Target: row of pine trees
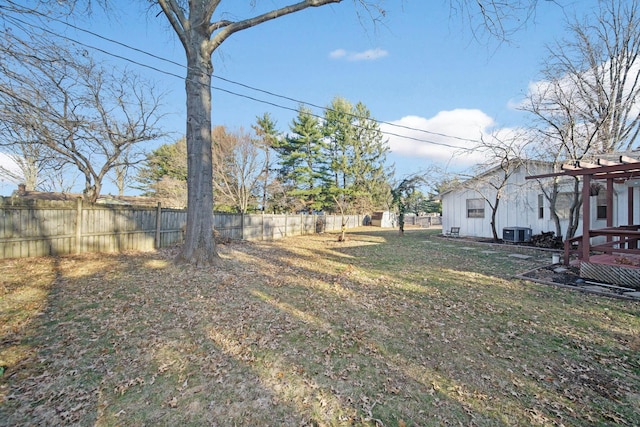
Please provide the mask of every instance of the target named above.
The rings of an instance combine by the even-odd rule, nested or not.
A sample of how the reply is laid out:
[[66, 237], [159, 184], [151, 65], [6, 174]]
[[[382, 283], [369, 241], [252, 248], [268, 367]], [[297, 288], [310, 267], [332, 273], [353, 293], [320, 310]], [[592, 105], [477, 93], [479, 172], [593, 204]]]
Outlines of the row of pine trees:
[[[286, 131], [281, 131], [268, 112], [257, 118], [250, 133], [243, 130], [232, 131], [219, 127], [213, 129], [214, 204], [217, 211], [249, 212], [262, 211], [271, 213], [292, 212], [369, 212], [379, 209], [388, 209], [391, 202], [391, 184], [393, 169], [387, 165], [388, 144], [376, 120], [372, 118], [369, 110], [361, 101], [354, 105], [344, 98], [336, 96], [321, 116], [313, 114], [311, 109], [302, 105]], [[186, 201], [186, 144], [182, 139], [172, 144], [163, 145], [149, 155], [136, 178], [145, 194], [163, 200], [163, 204], [181, 207]]]

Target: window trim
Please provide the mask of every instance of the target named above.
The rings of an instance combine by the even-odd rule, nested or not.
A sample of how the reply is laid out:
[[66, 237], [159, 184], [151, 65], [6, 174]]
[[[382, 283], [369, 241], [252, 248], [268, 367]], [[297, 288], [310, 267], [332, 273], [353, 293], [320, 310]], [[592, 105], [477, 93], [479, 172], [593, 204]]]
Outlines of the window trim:
[[538, 219], [544, 219], [544, 195], [542, 194], [538, 194]]
[[[485, 199], [481, 198], [466, 198], [466, 212], [467, 218], [485, 218]], [[479, 206], [483, 206], [480, 208]]]
[[607, 204], [607, 196], [606, 191], [601, 190], [596, 197], [596, 220], [606, 220], [607, 218], [608, 205]]

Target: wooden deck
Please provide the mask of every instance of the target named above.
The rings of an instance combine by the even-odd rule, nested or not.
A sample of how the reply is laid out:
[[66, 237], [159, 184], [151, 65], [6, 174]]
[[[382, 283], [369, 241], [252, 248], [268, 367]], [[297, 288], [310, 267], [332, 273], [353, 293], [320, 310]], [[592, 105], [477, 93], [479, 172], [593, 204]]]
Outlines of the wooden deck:
[[[589, 262], [591, 258], [599, 253], [620, 257], [634, 257], [640, 255], [640, 249], [638, 244], [640, 241], [640, 225], [625, 225], [627, 226], [609, 227], [600, 229], [588, 230], [586, 239], [581, 235], [565, 241], [564, 256], [564, 264], [568, 265], [571, 255], [576, 255], [583, 261]], [[588, 243], [587, 248], [583, 247], [585, 240], [590, 243], [590, 238], [602, 236], [607, 238], [606, 243], [594, 244]]]
[[588, 261], [580, 261], [580, 277], [591, 280], [614, 285], [630, 287], [636, 289], [640, 289], [640, 255], [610, 253], [612, 254], [602, 254], [590, 256]]

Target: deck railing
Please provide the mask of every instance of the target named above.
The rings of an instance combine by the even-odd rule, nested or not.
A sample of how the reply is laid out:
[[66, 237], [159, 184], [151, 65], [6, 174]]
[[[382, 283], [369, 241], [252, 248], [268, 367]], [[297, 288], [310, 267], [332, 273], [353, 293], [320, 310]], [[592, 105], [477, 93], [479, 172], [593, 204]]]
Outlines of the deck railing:
[[[640, 249], [638, 244], [640, 241], [640, 225], [625, 225], [627, 226], [612, 227], [590, 230], [588, 235], [589, 239], [596, 237], [603, 236], [607, 238], [607, 242], [589, 245], [589, 253], [594, 252], [610, 254], [614, 253], [625, 254], [640, 254]], [[584, 259], [583, 236], [578, 236], [564, 241], [564, 264], [568, 265], [570, 261], [570, 256], [576, 254], [581, 259], [585, 261], [589, 261], [588, 259]]]

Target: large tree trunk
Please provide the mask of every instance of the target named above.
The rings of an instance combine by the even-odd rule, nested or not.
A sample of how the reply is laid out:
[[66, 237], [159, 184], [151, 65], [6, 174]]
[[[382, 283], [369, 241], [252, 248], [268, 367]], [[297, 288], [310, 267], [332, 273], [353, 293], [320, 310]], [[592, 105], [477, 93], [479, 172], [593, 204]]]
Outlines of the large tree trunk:
[[182, 251], [177, 258], [177, 262], [184, 262], [200, 266], [213, 265], [218, 257], [213, 236], [213, 203], [212, 158], [211, 107], [211, 78], [213, 70], [210, 54], [206, 53], [205, 45], [208, 40], [208, 34], [198, 32], [198, 36], [191, 40], [191, 47], [187, 53], [188, 68], [186, 81], [187, 103], [187, 130], [186, 134], [188, 159], [188, 175], [187, 179], [188, 193], [187, 217], [185, 241]]

